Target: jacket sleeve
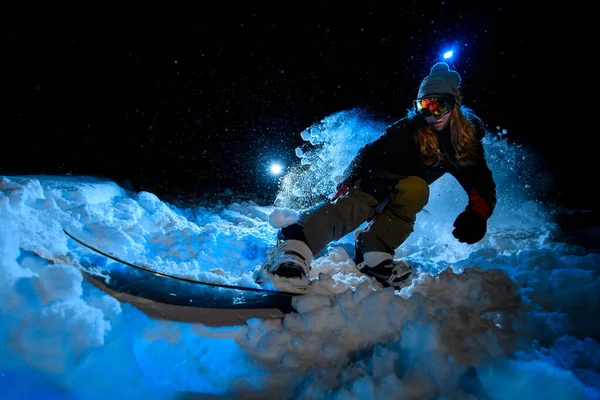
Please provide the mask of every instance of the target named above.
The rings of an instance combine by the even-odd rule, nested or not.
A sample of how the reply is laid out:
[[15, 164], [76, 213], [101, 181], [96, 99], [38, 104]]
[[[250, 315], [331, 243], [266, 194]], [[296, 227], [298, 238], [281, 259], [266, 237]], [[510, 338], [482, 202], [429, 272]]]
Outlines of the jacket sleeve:
[[349, 187], [353, 185], [356, 180], [361, 176], [367, 162], [370, 157], [371, 148], [372, 144], [368, 144], [360, 149], [357, 154], [348, 166], [344, 171], [342, 177], [341, 183]]
[[481, 120], [477, 119], [474, 124], [477, 136], [479, 140], [478, 144], [481, 157], [478, 163], [466, 167], [462, 167], [451, 173], [467, 193], [469, 201], [466, 208], [470, 208], [477, 212], [486, 219], [490, 218], [496, 206], [496, 185], [491, 171], [487, 163], [483, 146], [481, 140], [485, 134], [485, 129], [482, 125]]
[[342, 176], [342, 182], [349, 187], [367, 172], [373, 164], [373, 160], [376, 159], [376, 155], [381, 153], [381, 149], [385, 147], [385, 145], [387, 134], [387, 129], [383, 135], [374, 141], [362, 147], [346, 169], [345, 170]]
[[399, 147], [398, 143], [399, 137], [398, 133], [406, 123], [404, 118], [387, 127], [383, 134], [377, 139], [369, 143], [362, 147], [349, 165], [345, 170], [342, 176], [342, 181], [346, 186], [350, 186], [359, 179], [366, 176], [374, 166], [381, 164], [382, 160], [391, 149]]

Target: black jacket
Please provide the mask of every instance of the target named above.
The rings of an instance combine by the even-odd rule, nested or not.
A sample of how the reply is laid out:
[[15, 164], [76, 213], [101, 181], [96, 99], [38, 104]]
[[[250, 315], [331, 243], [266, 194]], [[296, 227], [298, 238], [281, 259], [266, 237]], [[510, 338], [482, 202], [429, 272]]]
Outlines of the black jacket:
[[470, 114], [469, 119], [475, 130], [479, 143], [479, 149], [481, 156], [476, 164], [467, 166], [458, 166], [450, 162], [450, 158], [455, 159], [455, 152], [450, 141], [449, 127], [444, 131], [438, 133], [438, 141], [443, 160], [436, 166], [426, 165], [422, 160], [418, 145], [414, 137], [415, 132], [424, 122], [423, 117], [404, 118], [390, 125], [378, 139], [368, 144], [360, 150], [344, 173], [343, 182], [350, 186], [360, 180], [359, 189], [371, 194], [380, 201], [395, 187], [395, 181], [407, 176], [419, 176], [430, 185], [447, 172], [454, 176], [469, 196], [469, 203], [483, 199], [489, 208], [489, 217], [496, 204], [496, 186], [491, 172], [485, 159], [483, 147], [481, 141], [486, 132], [482, 121], [477, 116]]

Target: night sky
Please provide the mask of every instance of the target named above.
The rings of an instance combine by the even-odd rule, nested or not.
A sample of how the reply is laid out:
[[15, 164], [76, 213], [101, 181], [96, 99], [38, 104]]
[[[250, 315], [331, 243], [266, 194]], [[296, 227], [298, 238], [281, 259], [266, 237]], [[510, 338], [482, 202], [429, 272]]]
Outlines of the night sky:
[[361, 107], [378, 119], [391, 122], [403, 116], [414, 98], [420, 82], [448, 46], [455, 48], [456, 58], [448, 63], [463, 76], [464, 103], [473, 109], [493, 131], [497, 125], [508, 131], [507, 139], [537, 150], [555, 176], [552, 197], [576, 207], [596, 203], [581, 195], [581, 167], [574, 168], [577, 145], [549, 139], [548, 124], [541, 121], [552, 109], [536, 114], [534, 107], [546, 85], [540, 77], [539, 65], [544, 35], [538, 11], [526, 1], [449, 1], [373, 2], [300, 2], [269, 7], [235, 2], [211, 3], [212, 10], [197, 5], [188, 7], [112, 8], [53, 7], [15, 10], [8, 17], [4, 54], [4, 96], [9, 102], [1, 142], [0, 174], [75, 174], [104, 176], [131, 183], [135, 190], [149, 190], [156, 194], [195, 193], [211, 184], [246, 191], [273, 190], [275, 179], [265, 173], [268, 161], [298, 162], [293, 150], [302, 143], [300, 131], [336, 111]]

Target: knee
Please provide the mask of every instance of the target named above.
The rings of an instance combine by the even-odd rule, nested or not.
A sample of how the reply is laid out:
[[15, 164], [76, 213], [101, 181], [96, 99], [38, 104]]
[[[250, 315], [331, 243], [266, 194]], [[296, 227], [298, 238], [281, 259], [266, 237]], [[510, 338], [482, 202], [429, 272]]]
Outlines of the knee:
[[429, 191], [429, 186], [426, 181], [419, 177], [415, 176], [410, 176], [400, 180], [397, 184], [396, 189], [394, 194], [393, 203], [402, 207], [412, 214], [416, 214], [422, 210], [428, 202], [430, 190]]

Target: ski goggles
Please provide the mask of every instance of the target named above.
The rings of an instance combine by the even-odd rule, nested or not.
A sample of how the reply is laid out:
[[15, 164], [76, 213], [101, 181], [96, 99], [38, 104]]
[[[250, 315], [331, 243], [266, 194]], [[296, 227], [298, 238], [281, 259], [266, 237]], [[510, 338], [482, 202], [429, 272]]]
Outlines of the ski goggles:
[[455, 101], [454, 96], [445, 96], [433, 97], [416, 100], [413, 102], [414, 104], [415, 111], [419, 114], [423, 116], [429, 116], [431, 113], [435, 116], [440, 116], [451, 110], [455, 106]]

